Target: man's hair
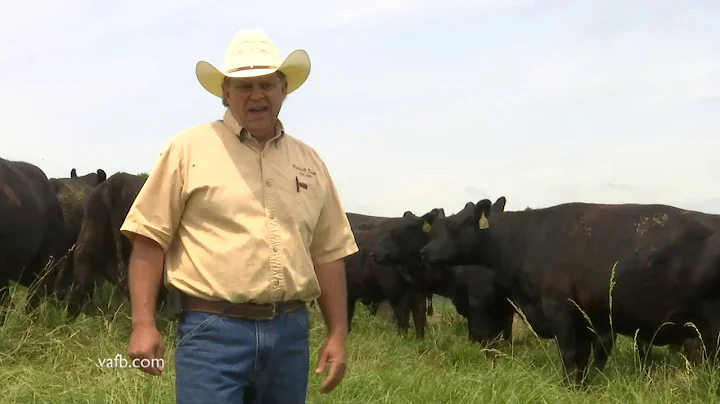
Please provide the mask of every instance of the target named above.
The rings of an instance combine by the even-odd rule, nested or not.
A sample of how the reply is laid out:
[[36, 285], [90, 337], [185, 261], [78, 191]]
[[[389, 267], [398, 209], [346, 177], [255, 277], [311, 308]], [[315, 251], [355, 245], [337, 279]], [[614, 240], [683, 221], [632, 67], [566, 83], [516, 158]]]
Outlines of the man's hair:
[[[279, 77], [281, 84], [282, 85], [286, 85], [287, 81], [286, 80], [286, 75], [280, 71], [276, 71], [275, 74]], [[225, 108], [229, 107], [229, 105], [226, 99], [223, 95], [222, 99], [222, 103]], [[223, 92], [224, 93], [226, 83], [227, 83], [228, 79], [226, 76], [223, 80], [222, 84]]]

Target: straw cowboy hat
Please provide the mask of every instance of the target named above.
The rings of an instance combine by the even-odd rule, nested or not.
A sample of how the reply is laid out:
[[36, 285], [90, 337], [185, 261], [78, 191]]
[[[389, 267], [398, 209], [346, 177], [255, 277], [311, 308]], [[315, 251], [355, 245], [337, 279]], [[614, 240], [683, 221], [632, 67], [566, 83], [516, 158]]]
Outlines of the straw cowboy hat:
[[200, 83], [208, 92], [221, 98], [223, 97], [222, 82], [224, 77], [239, 78], [255, 77], [270, 74], [279, 71], [285, 74], [287, 81], [287, 90], [288, 94], [298, 89], [307, 79], [310, 73], [311, 65], [309, 57], [306, 51], [302, 49], [296, 49], [283, 59], [276, 46], [264, 32], [259, 30], [242, 30], [236, 33], [226, 51], [223, 69], [219, 70], [212, 63], [202, 60], [196, 64], [196, 75]]

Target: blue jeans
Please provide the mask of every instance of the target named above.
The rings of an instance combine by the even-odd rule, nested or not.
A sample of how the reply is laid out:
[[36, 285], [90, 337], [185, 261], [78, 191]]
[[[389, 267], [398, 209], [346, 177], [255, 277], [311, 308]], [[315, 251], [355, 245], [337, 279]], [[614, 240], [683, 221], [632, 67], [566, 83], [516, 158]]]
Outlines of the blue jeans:
[[309, 312], [307, 308], [301, 308], [269, 320], [249, 320], [199, 312], [186, 312], [181, 315], [177, 329], [176, 368], [176, 403], [181, 404], [304, 404], [306, 400], [309, 368]]

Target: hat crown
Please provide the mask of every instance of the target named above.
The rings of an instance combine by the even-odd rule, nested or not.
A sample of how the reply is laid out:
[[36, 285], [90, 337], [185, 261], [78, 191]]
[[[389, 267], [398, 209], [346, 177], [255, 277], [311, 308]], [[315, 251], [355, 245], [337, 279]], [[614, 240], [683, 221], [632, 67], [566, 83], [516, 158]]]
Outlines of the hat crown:
[[242, 30], [236, 33], [226, 51], [225, 58], [224, 69], [226, 73], [247, 69], [254, 67], [267, 68], [277, 68], [281, 64], [283, 60], [277, 47], [273, 41], [261, 30]]

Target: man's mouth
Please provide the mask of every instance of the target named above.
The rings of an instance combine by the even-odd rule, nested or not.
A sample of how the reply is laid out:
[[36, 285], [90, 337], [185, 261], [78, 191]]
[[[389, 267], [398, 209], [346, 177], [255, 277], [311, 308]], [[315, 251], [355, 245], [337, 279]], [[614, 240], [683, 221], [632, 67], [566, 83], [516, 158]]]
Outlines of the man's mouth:
[[266, 112], [268, 109], [268, 107], [267, 106], [264, 106], [260, 107], [253, 107], [248, 109], [249, 112], [254, 114], [258, 114]]

